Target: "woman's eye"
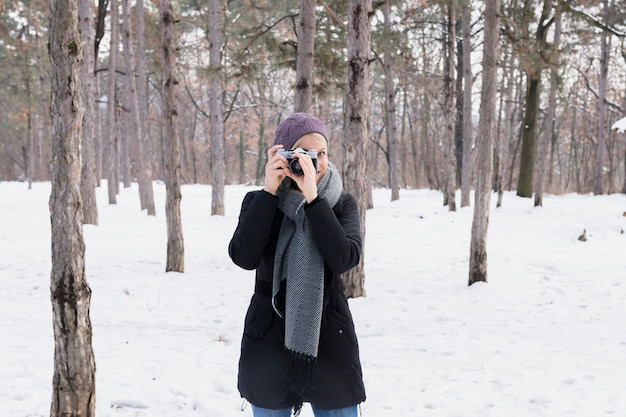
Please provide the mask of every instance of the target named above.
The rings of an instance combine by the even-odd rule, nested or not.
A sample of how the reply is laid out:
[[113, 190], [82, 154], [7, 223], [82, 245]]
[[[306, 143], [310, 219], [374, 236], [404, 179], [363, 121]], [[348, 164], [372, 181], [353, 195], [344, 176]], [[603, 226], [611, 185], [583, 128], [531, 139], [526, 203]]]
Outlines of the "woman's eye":
[[327, 155], [326, 154], [326, 152], [322, 151], [321, 151], [316, 154], [319, 156]]

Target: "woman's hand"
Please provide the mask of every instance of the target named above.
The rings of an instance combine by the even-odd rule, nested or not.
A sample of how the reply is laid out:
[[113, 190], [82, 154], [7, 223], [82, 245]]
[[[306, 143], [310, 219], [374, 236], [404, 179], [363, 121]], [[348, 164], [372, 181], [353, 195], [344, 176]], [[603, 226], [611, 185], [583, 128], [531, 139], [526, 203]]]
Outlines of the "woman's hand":
[[286, 173], [290, 173], [290, 171], [286, 158], [277, 154], [278, 149], [283, 148], [283, 145], [275, 145], [268, 150], [268, 161], [265, 166], [265, 179], [264, 190], [270, 194], [275, 195], [279, 187], [286, 175]]
[[318, 196], [317, 187], [317, 171], [309, 155], [299, 153], [295, 153], [291, 156], [298, 159], [304, 175], [298, 176], [292, 173], [288, 166], [285, 172], [287, 176], [295, 182], [304, 195], [307, 203], [311, 203]]

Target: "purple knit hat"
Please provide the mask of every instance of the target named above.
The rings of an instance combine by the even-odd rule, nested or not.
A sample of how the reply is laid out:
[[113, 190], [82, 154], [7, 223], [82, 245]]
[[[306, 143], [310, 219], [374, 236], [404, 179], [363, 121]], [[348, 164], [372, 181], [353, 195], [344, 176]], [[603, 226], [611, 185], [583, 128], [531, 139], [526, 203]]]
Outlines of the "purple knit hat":
[[306, 134], [315, 132], [321, 134], [325, 139], [328, 144], [328, 135], [327, 130], [323, 122], [317, 118], [307, 113], [294, 113], [282, 121], [276, 130], [274, 144], [282, 144], [285, 150], [291, 150], [296, 141]]

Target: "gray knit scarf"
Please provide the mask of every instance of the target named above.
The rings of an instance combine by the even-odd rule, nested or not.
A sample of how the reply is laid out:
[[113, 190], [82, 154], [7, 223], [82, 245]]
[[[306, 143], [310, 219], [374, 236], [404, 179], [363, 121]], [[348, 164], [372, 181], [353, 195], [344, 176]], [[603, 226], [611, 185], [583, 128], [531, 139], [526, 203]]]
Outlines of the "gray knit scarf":
[[[286, 373], [290, 391], [297, 397], [296, 412], [301, 405], [301, 400], [305, 392], [315, 388], [317, 383], [316, 363], [323, 305], [324, 279], [324, 260], [314, 240], [311, 227], [304, 211], [305, 199], [301, 191], [291, 188], [291, 180], [286, 179], [281, 185], [278, 191], [279, 201], [278, 206], [284, 214], [278, 237], [274, 263], [272, 302], [277, 313], [285, 319], [285, 333], [284, 346], [289, 351]], [[343, 190], [341, 178], [334, 165], [330, 163], [318, 184], [318, 196], [325, 199], [332, 208], [337, 203]], [[280, 289], [282, 281], [286, 281], [285, 304], [285, 312], [280, 312], [276, 302], [276, 296]]]

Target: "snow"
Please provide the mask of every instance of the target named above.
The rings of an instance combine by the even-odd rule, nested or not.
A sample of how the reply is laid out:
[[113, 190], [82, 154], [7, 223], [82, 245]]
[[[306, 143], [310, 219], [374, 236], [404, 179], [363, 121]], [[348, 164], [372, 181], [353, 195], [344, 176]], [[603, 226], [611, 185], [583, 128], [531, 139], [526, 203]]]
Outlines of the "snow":
[[613, 124], [612, 129], [622, 133], [626, 132], [626, 118], [623, 118]]
[[[368, 211], [365, 254], [367, 298], [349, 300], [359, 337], [368, 400], [362, 406], [362, 416], [510, 417], [515, 416], [622, 416], [626, 405], [626, 216], [626, 195], [545, 195], [543, 208], [532, 208], [532, 200], [506, 193], [503, 207], [491, 210], [488, 244], [489, 282], [467, 287], [472, 207], [451, 213], [441, 206], [442, 194], [427, 190], [401, 190], [401, 200], [389, 202], [390, 190], [375, 189], [375, 209]], [[92, 290], [91, 316], [97, 372], [97, 417], [250, 417], [252, 411], [241, 401], [235, 384], [244, 313], [253, 290], [254, 273], [232, 265], [226, 248], [235, 226], [242, 197], [252, 187], [230, 186], [226, 188], [226, 216], [210, 216], [210, 186], [183, 186], [182, 215], [185, 243], [185, 273], [165, 273], [166, 237], [163, 184], [155, 184], [157, 217], [140, 212], [136, 187], [121, 190], [117, 205], [107, 205], [106, 186], [97, 189], [100, 226], [85, 226], [87, 276]], [[50, 254], [49, 183], [35, 183], [29, 192], [25, 183], [1, 182], [0, 191], [0, 417], [49, 416], [53, 363], [53, 342], [50, 297]], [[577, 240], [585, 229], [588, 241]], [[313, 416], [307, 406], [301, 416]]]

